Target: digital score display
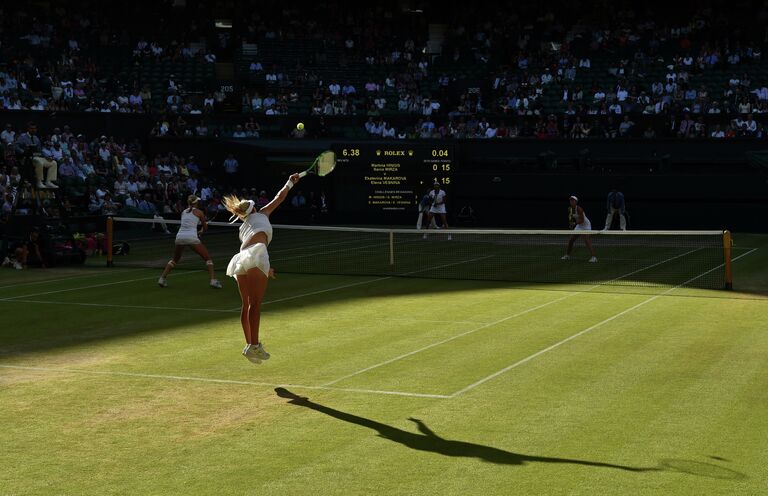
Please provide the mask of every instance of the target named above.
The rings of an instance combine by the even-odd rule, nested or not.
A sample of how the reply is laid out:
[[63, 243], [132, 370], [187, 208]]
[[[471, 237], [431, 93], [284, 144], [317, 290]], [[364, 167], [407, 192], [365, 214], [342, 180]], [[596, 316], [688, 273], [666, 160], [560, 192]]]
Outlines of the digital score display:
[[332, 148], [336, 154], [337, 166], [333, 173], [337, 175], [337, 206], [342, 210], [366, 210], [370, 212], [417, 212], [419, 203], [424, 194], [431, 190], [435, 181], [439, 182], [450, 199], [452, 175], [455, 171], [453, 145], [433, 146], [393, 143], [337, 145]]

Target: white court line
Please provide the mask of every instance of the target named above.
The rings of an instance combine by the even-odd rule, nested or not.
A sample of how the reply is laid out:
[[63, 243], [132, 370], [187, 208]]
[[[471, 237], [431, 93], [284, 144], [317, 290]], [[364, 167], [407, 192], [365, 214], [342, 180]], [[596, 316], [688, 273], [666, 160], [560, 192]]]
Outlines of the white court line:
[[416, 393], [396, 391], [349, 388], [341, 388], [322, 386], [310, 386], [286, 384], [280, 386], [287, 387], [300, 388], [314, 390], [322, 390], [348, 392], [384, 395], [390, 395], [412, 397], [446, 399], [451, 398], [451, 396], [438, 394], [424, 393]]
[[227, 313], [235, 314], [233, 310], [223, 309], [198, 308], [178, 307], [155, 306], [141, 305], [127, 305], [117, 304], [95, 303], [73, 302], [38, 300], [17, 299], [9, 300], [0, 299], [0, 303], [7, 302], [18, 303], [50, 304], [55, 305], [98, 307], [132, 309], [144, 309], [161, 310], [184, 311], [206, 312]]
[[387, 242], [383, 241], [373, 244], [365, 245], [357, 247], [351, 248], [346, 248], [338, 250], [326, 251], [309, 253], [309, 254], [298, 255], [287, 257], [277, 257], [271, 260], [272, 262], [276, 262], [311, 257], [316, 257], [327, 254], [334, 253], [344, 252], [348, 252], [366, 249], [369, 248], [380, 247]]
[[[266, 305], [286, 301], [302, 298], [308, 296], [329, 292], [351, 287], [368, 284], [379, 281], [391, 278], [392, 277], [382, 277], [374, 279], [343, 285], [325, 289], [277, 299], [270, 300], [262, 303], [262, 305]], [[234, 309], [238, 311], [241, 307], [239, 306]]]
[[[287, 252], [292, 251], [312, 249], [318, 249], [322, 250], [329, 246], [341, 245], [346, 244], [359, 244], [361, 240], [357, 239], [353, 240], [329, 243], [309, 244], [299, 247], [290, 248], [286, 248], [282, 249], [278, 248], [275, 249], [275, 254]], [[320, 252], [316, 252], [316, 254], [325, 253], [321, 251]]]
[[570, 294], [548, 302], [525, 310], [515, 314], [493, 322], [489, 323], [483, 325], [460, 334], [450, 337], [415, 350], [376, 364], [357, 371], [326, 383], [322, 386], [330, 386], [344, 380], [408, 357], [432, 348], [484, 329], [488, 328], [503, 322], [539, 309], [563, 300], [574, 295]]
[[[450, 395], [452, 397], [456, 397], [481, 385], [511, 370], [572, 340], [606, 324], [677, 289], [690, 283], [722, 267], [725, 264], [721, 264], [678, 285], [643, 301], [608, 318], [560, 341], [502, 369]], [[757, 249], [753, 249], [739, 256], [732, 259], [732, 262], [737, 260], [754, 252]]]
[[321, 386], [310, 386], [294, 384], [260, 382], [186, 376], [134, 373], [114, 371], [95, 371], [79, 369], [36, 367], [24, 366], [0, 365], [0, 368], [44, 372], [50, 372], [122, 377], [187, 381], [223, 384], [250, 385], [273, 387], [285, 387], [315, 390], [323, 390], [371, 394], [446, 399], [451, 396], [436, 394], [364, 389], [354, 388], [337, 388]]
[[[0, 290], [4, 289], [13, 288], [24, 286], [35, 285], [50, 283], [68, 280], [86, 278], [93, 277], [107, 273], [114, 273], [114, 271], [106, 270], [104, 271], [92, 272], [88, 274], [84, 275], [57, 278], [53, 279], [47, 279], [28, 282], [22, 282], [17, 284], [13, 284], [4, 286], [0, 286]], [[134, 270], [147, 270], [145, 269], [131, 269]], [[72, 272], [75, 273], [80, 273], [83, 271]]]
[[[141, 305], [131, 305], [96, 303], [75, 302], [61, 301], [37, 300], [29, 300], [15, 299], [10, 301], [4, 300], [0, 300], [0, 302], [44, 304], [56, 305], [98, 307], [112, 308], [135, 309], [144, 309], [176, 311], [210, 312], [217, 313], [234, 313], [239, 311], [239, 308], [235, 310], [227, 309], [196, 308], [184, 307], [153, 306]], [[418, 322], [440, 324], [483, 324], [483, 322], [473, 321], [438, 320], [430, 319], [407, 318], [377, 318], [377, 322]], [[314, 316], [307, 318], [302, 318], [302, 321], [342, 321], [346, 319], [335, 317], [321, 317]]]
[[[153, 279], [159, 277], [156, 275], [147, 277], [134, 279], [124, 280], [114, 282], [98, 284], [94, 285], [77, 287], [45, 292], [16, 296], [4, 298], [0, 298], [0, 301], [8, 301], [23, 298], [29, 298], [33, 297], [66, 292], [103, 287], [134, 282]], [[199, 273], [202, 271], [181, 271], [173, 273], [176, 276], [181, 276], [195, 273]]]
[[[418, 318], [402, 318], [380, 317], [376, 317], [376, 321], [379, 322], [383, 321], [390, 322], [396, 322], [400, 321], [407, 322], [421, 322], [428, 323], [451, 324], [484, 324], [487, 322], [477, 321], [469, 321], [447, 320], [422, 319]], [[326, 320], [345, 320], [340, 318], [329, 318]]]
[[324, 386], [329, 386], [350, 378], [414, 355], [421, 352], [465, 336], [499, 324], [511, 319], [521, 316], [569, 298], [581, 293], [587, 292], [600, 286], [606, 284], [619, 280], [689, 254], [701, 250], [701, 247], [665, 260], [644, 268], [639, 269], [606, 282], [595, 285], [582, 292], [574, 292], [542, 304], [535, 306], [501, 319], [469, 330], [463, 333], [450, 337], [415, 350], [395, 357], [385, 361], [375, 364], [324, 384]]
[[[268, 301], [261, 303], [264, 305], [301, 298], [308, 296], [334, 291], [360, 285], [363, 285], [385, 280], [392, 279], [399, 276], [411, 275], [417, 273], [444, 268], [450, 266], [468, 263], [493, 257], [492, 255], [446, 264], [440, 265], [414, 271], [398, 274], [394, 276], [387, 276], [360, 282], [343, 285], [316, 291]], [[241, 305], [232, 309], [233, 310], [241, 310]]]
[[[388, 276], [365, 281], [348, 284], [302, 294], [267, 301], [262, 303], [262, 305], [266, 305], [279, 302], [291, 300], [322, 293], [334, 291], [350, 287], [367, 284], [391, 278], [391, 276]], [[231, 311], [237, 311], [241, 310], [241, 306], [238, 306], [231, 309]]]

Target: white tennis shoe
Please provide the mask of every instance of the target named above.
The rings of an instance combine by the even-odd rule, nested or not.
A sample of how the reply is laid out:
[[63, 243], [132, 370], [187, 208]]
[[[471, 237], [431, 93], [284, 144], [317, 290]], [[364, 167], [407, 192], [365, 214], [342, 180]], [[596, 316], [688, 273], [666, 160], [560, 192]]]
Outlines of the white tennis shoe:
[[249, 344], [247, 344], [243, 350], [242, 354], [250, 361], [255, 364], [259, 364], [263, 361], [256, 355], [256, 346]]
[[222, 285], [218, 279], [214, 279], [210, 280], [210, 286], [211, 288], [220, 289], [222, 288]]
[[596, 256], [592, 256], [589, 260], [590, 263], [594, 263], [598, 262], [598, 260]]
[[570, 258], [570, 256], [566, 254], [567, 255], [562, 256], [561, 259], [562, 260], [569, 260]]
[[158, 280], [158, 285], [163, 288], [167, 287], [167, 282], [166, 278], [162, 277], [161, 276]]
[[267, 360], [270, 358], [270, 354], [264, 349], [262, 343], [258, 343], [257, 345], [252, 346], [255, 355], [262, 360]]

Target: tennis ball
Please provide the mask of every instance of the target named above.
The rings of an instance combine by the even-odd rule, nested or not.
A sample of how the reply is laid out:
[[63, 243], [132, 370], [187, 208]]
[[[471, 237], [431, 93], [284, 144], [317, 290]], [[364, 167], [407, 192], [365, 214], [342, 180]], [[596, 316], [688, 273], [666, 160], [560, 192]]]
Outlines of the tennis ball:
[[299, 130], [303, 130], [304, 128], [304, 124], [300, 122], [296, 125], [296, 128]]

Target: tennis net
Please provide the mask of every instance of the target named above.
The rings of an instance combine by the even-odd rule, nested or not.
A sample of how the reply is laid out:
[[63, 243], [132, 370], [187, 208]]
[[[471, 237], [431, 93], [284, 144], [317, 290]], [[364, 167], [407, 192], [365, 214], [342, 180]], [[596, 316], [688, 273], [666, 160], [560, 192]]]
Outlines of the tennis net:
[[[718, 289], [731, 286], [730, 264], [731, 240], [729, 231], [583, 231], [577, 237], [570, 258], [564, 260], [567, 244], [576, 231], [541, 230], [427, 230], [274, 225], [274, 238], [269, 247], [271, 264], [278, 273], [358, 275], [509, 281], [513, 282], [594, 284], [671, 287], [683, 284], [693, 287]], [[123, 218], [117, 216], [108, 232], [109, 245], [115, 247], [111, 260], [115, 265], [162, 268], [171, 257], [179, 221]], [[211, 222], [208, 230], [201, 238], [218, 270], [222, 270], [239, 247], [237, 232], [238, 224]], [[203, 268], [200, 258], [191, 251], [185, 251], [177, 268]], [[584, 242], [588, 236], [595, 251], [597, 262], [590, 262], [591, 255]]]

